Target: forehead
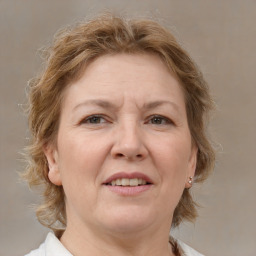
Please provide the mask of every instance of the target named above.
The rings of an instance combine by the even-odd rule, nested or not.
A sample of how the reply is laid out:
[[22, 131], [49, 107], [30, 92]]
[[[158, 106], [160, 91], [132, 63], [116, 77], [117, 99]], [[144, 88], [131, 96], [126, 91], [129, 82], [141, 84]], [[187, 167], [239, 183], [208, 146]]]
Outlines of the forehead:
[[159, 56], [151, 54], [116, 54], [114, 55], [105, 55], [98, 58], [91, 62], [83, 71], [79, 79], [69, 84], [65, 92], [64, 98], [66, 102], [75, 101], [79, 101], [85, 99], [92, 99], [102, 97], [110, 97], [111, 100], [120, 100], [124, 97], [135, 99], [140, 103], [144, 103], [145, 100], [151, 101], [158, 100], [167, 100], [171, 98], [179, 104], [184, 104], [184, 98], [181, 87], [178, 80], [173, 73], [169, 70]]
[[92, 76], [95, 83], [103, 78], [103, 76], [107, 83], [108, 80], [114, 81], [117, 80], [122, 83], [133, 81], [135, 84], [137, 78], [139, 82], [140, 81], [147, 78], [155, 81], [160, 82], [166, 79], [170, 80], [177, 79], [171, 70], [168, 70], [167, 65], [163, 62], [161, 58], [155, 54], [146, 53], [136, 54], [131, 54], [124, 53], [120, 54], [114, 54], [104, 55], [97, 58], [88, 64], [81, 76], [79, 80], [89, 80], [91, 76]]

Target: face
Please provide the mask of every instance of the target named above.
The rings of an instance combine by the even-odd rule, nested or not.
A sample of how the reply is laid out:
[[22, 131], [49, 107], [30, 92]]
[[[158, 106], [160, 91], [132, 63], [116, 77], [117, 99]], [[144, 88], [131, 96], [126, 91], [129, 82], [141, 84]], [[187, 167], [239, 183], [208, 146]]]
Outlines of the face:
[[196, 148], [192, 146], [191, 137], [187, 122], [184, 97], [178, 81], [157, 56], [151, 55], [136, 55], [120, 54], [100, 57], [88, 66], [79, 80], [69, 85], [65, 92], [57, 140], [57, 146], [48, 145], [45, 151], [49, 164], [49, 177], [52, 183], [63, 186], [66, 198], [67, 221], [68, 225], [90, 228], [100, 231], [128, 232], [134, 230], [142, 230], [148, 228], [158, 228], [164, 225], [169, 229], [171, 224], [173, 212], [178, 203], [184, 188], [189, 186], [189, 176], [193, 176], [196, 163]]

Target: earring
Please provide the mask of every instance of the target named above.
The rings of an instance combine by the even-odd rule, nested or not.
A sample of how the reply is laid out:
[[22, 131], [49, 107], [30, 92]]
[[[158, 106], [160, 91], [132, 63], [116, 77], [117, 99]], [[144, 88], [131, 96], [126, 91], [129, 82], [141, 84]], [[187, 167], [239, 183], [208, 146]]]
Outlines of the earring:
[[189, 183], [191, 186], [192, 182], [193, 177], [191, 176], [190, 175], [188, 183]]

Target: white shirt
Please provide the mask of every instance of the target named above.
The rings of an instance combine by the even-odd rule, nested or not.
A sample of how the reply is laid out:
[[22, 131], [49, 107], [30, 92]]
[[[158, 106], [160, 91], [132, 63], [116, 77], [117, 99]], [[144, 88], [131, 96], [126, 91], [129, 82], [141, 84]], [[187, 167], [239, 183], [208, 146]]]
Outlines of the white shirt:
[[[39, 248], [30, 252], [29, 254], [25, 255], [26, 256], [73, 256], [63, 245], [59, 240], [54, 234], [50, 232], [47, 236], [45, 242], [41, 244]], [[204, 256], [193, 249], [184, 243], [180, 241], [178, 241], [179, 246], [180, 246], [184, 253], [182, 256]]]

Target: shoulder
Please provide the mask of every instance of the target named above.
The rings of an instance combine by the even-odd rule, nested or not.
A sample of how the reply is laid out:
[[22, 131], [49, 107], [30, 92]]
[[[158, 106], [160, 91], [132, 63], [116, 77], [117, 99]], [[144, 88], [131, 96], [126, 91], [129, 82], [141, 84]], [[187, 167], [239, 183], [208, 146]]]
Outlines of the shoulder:
[[182, 255], [187, 256], [204, 256], [204, 255], [198, 252], [186, 244], [179, 240], [177, 241], [180, 248], [182, 249], [183, 253]]
[[48, 234], [44, 243], [42, 243], [38, 249], [34, 250], [24, 256], [46, 256], [57, 255], [68, 256], [72, 256], [72, 255], [62, 244], [56, 236], [52, 233], [48, 233]]

